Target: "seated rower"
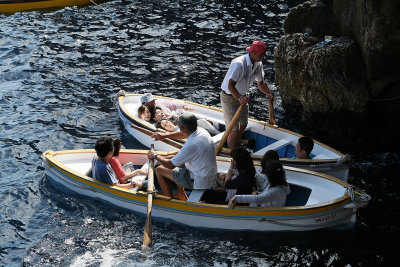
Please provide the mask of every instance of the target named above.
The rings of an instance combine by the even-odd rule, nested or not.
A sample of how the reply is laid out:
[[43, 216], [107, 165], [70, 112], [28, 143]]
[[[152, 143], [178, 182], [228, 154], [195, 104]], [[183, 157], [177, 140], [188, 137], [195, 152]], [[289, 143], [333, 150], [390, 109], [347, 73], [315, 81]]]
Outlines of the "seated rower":
[[[209, 133], [197, 126], [197, 119], [192, 113], [185, 113], [179, 117], [178, 126], [180, 129], [179, 133], [182, 139], [187, 138], [187, 140], [178, 153], [170, 159], [157, 154], [152, 149], [148, 153], [148, 159], [155, 158], [161, 165], [156, 168], [157, 178], [162, 191], [166, 196], [173, 197], [186, 201], [187, 197], [183, 188], [200, 189], [206, 189], [211, 188], [215, 181], [217, 174], [217, 167], [214, 143]], [[178, 189], [178, 195], [173, 195], [171, 186], [175, 183]]]

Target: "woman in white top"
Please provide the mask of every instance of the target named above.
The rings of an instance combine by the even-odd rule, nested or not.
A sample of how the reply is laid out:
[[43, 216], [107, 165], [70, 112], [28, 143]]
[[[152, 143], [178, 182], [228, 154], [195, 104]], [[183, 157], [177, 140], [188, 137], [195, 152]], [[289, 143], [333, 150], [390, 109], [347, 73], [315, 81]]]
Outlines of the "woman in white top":
[[234, 207], [235, 203], [248, 203], [253, 207], [257, 206], [268, 207], [281, 207], [285, 205], [286, 200], [286, 196], [290, 193], [290, 189], [288, 184], [286, 180], [285, 172], [283, 166], [281, 162], [276, 160], [266, 162], [265, 171], [269, 183], [266, 187], [261, 193], [256, 192], [251, 195], [236, 195], [230, 199], [229, 204], [230, 209]]

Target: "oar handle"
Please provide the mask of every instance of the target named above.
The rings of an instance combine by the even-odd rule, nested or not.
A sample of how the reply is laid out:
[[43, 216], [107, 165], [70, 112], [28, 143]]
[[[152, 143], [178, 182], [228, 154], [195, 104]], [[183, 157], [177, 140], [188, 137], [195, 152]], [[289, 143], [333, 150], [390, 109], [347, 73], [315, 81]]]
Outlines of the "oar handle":
[[226, 142], [228, 138], [228, 137], [232, 130], [234, 126], [238, 120], [243, 109], [245, 105], [240, 105], [233, 118], [232, 119], [231, 123], [230, 123], [216, 149], [216, 155], [218, 155]]
[[[176, 148], [180, 149], [182, 148], [182, 144], [169, 138], [164, 138], [162, 141]], [[131, 127], [132, 128], [137, 130], [147, 135], [152, 136], [152, 135], [154, 132], [145, 128], [141, 127], [137, 125], [132, 124]]]
[[[147, 191], [149, 192], [153, 192], [154, 190], [154, 157], [153, 159], [149, 159], [149, 163], [148, 180], [148, 184]], [[155, 151], [154, 150], [154, 144], [151, 144], [151, 150]]]
[[[143, 245], [149, 247], [153, 246], [152, 245], [152, 224], [151, 220], [152, 202], [154, 187], [154, 159], [149, 159], [148, 181], [147, 192], [148, 192], [147, 199], [147, 216], [145, 224], [144, 231]], [[151, 150], [154, 150], [154, 144], [151, 144]]]

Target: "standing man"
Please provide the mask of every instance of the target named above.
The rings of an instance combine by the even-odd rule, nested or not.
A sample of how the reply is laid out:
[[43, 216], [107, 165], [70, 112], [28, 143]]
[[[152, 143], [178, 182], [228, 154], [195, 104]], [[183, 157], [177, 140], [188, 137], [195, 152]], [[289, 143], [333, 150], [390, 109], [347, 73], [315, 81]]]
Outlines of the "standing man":
[[273, 96], [268, 86], [264, 80], [264, 74], [262, 60], [263, 59], [267, 48], [264, 42], [260, 41], [254, 41], [251, 46], [246, 49], [248, 53], [246, 55], [240, 56], [232, 60], [231, 64], [221, 86], [222, 90], [220, 94], [221, 103], [224, 115], [225, 124], [228, 126], [240, 105], [245, 105], [239, 118], [239, 122], [235, 124], [228, 138], [228, 147], [232, 149], [239, 145], [243, 134], [247, 126], [249, 111], [248, 106], [249, 98], [248, 94], [251, 84], [256, 80], [259, 88], [267, 97], [268, 101], [273, 101]]
[[[207, 189], [213, 186], [217, 176], [217, 171], [216, 156], [214, 144], [210, 135], [207, 131], [197, 126], [197, 118], [191, 113], [183, 113], [179, 118], [178, 123], [181, 137], [188, 139], [177, 154], [172, 159], [156, 154], [152, 149], [148, 153], [148, 158], [156, 159], [161, 165], [156, 170], [157, 178], [163, 193], [168, 196], [177, 198], [181, 200], [188, 200], [183, 188], [200, 189]], [[171, 187], [173, 181], [178, 186], [178, 194], [173, 197]]]

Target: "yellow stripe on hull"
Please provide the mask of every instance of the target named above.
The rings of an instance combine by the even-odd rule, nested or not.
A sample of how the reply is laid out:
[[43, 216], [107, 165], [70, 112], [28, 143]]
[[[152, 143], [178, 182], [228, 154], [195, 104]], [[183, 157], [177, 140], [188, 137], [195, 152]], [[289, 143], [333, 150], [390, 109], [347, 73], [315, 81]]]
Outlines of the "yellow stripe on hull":
[[[230, 209], [225, 205], [217, 205], [201, 203], [192, 203], [173, 199], [160, 195], [156, 195], [153, 200], [153, 206], [161, 209], [170, 210], [174, 212], [185, 213], [190, 213], [207, 216], [240, 217], [254, 218], [261, 217], [289, 217], [306, 216], [315, 214], [328, 212], [351, 202], [351, 198], [346, 194], [341, 197], [332, 201], [325, 203], [313, 205], [290, 207], [269, 208], [265, 207], [241, 207], [239, 206], [234, 209]], [[128, 189], [121, 188], [116, 186], [111, 186], [78, 173], [70, 169], [54, 159], [53, 155], [58, 154], [69, 154], [73, 151], [63, 151], [59, 152], [48, 152], [45, 156], [49, 165], [50, 165], [69, 179], [77, 181], [87, 186], [92, 188], [96, 191], [101, 191], [109, 195], [114, 196], [122, 200], [130, 201], [142, 203], [143, 206], [147, 205], [147, 195], [144, 193], [136, 193]], [[345, 187], [346, 183], [332, 177], [327, 176], [328, 180], [334, 180]], [[95, 150], [75, 150], [74, 153], [87, 153]], [[145, 151], [136, 151], [140, 154]], [[308, 171], [301, 172], [312, 173]], [[290, 167], [287, 169], [295, 169]], [[320, 176], [326, 176], [322, 174]]]
[[[37, 1], [21, 3], [11, 3], [1, 4], [0, 2], [0, 13], [13, 13], [22, 11], [40, 9], [60, 7], [74, 6], [91, 4], [93, 3], [89, 0], [47, 0], [43, 1]], [[96, 0], [92, 0], [96, 3], [99, 2]]]

